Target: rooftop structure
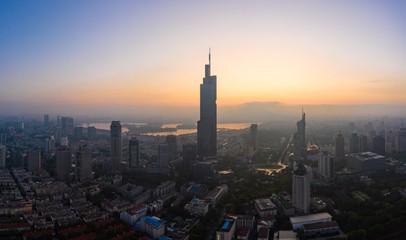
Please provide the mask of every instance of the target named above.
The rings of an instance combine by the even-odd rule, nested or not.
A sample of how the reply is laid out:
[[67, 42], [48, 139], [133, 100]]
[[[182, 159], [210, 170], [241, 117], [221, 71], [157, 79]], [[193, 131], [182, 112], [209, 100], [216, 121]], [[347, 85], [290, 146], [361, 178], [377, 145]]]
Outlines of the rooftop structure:
[[277, 213], [277, 208], [276, 206], [270, 198], [264, 198], [260, 199], [256, 199], [255, 202], [255, 206], [258, 213], [261, 217], [263, 217], [270, 214], [272, 215], [276, 215]]
[[318, 223], [321, 222], [327, 222], [331, 221], [332, 217], [330, 214], [326, 213], [316, 213], [318, 214], [313, 214], [309, 215], [301, 216], [290, 217], [290, 221], [294, 230], [302, 229], [304, 224]]

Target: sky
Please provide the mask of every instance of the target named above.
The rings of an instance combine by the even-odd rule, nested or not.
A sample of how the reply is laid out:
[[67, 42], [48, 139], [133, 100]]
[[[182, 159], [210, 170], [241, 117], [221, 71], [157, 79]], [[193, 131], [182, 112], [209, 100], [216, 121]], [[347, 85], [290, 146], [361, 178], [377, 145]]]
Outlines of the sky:
[[326, 104], [406, 104], [406, 5], [406, 1], [398, 0], [376, 1], [372, 0], [308, 1], [99, 1], [92, 0], [49, 1], [25, 1], [1, 0], [0, 8], [0, 111], [4, 113], [15, 111], [24, 112], [65, 112], [81, 114], [115, 113], [129, 111], [135, 114], [160, 114], [166, 111], [195, 111], [199, 104], [199, 89], [204, 73], [204, 66], [208, 61], [208, 49], [211, 48], [212, 74], [217, 75], [218, 83], [218, 106], [232, 106], [252, 102], [278, 102], [289, 105]]

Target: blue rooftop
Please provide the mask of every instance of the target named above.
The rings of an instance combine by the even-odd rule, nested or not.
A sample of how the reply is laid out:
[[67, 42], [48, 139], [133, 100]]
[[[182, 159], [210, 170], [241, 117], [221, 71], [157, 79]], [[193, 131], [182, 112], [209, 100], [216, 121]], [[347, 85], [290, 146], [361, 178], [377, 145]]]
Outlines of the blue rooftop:
[[231, 219], [225, 219], [225, 221], [222, 227], [222, 230], [227, 230], [231, 223]]
[[154, 226], [155, 227], [160, 227], [163, 223], [163, 221], [161, 219], [153, 217], [147, 216], [143, 216], [141, 219], [141, 221], [147, 222], [146, 223]]

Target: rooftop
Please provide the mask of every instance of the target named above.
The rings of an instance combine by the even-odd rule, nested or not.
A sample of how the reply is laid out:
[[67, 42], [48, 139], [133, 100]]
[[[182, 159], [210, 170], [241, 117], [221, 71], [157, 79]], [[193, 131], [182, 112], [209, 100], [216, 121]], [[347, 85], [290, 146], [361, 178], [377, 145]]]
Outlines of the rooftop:
[[385, 159], [385, 157], [376, 153], [370, 152], [363, 152], [359, 153], [349, 154], [348, 156], [356, 158], [361, 161], [367, 161], [376, 160]]
[[164, 223], [164, 221], [156, 217], [146, 216], [145, 216], [141, 218], [141, 221], [145, 221], [144, 222], [157, 228], [162, 226]]
[[330, 214], [326, 213], [316, 213], [318, 214], [313, 214], [309, 215], [301, 216], [290, 217], [290, 222], [293, 224], [301, 223], [303, 222], [318, 221], [318, 220], [322, 221], [326, 219], [331, 219], [332, 217]]
[[224, 221], [224, 222], [220, 230], [224, 232], [228, 232], [231, 228], [235, 220], [234, 218], [226, 218]]
[[336, 221], [331, 221], [329, 222], [324, 222], [309, 224], [303, 224], [304, 230], [314, 230], [326, 228], [331, 228], [338, 227], [338, 225]]
[[270, 198], [265, 198], [261, 199], [256, 199], [255, 202], [257, 206], [258, 206], [261, 211], [271, 210], [272, 209], [276, 209], [276, 207], [275, 205]]

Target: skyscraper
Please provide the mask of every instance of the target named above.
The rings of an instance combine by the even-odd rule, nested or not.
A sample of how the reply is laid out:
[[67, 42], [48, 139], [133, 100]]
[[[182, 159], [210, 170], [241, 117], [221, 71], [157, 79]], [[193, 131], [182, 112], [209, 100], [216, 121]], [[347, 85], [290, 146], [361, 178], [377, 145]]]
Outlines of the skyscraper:
[[174, 157], [177, 153], [177, 136], [173, 135], [169, 135], [167, 136], [166, 137], [166, 142], [168, 145], [169, 149], [170, 159], [173, 159]]
[[297, 168], [293, 171], [292, 180], [292, 192], [293, 204], [296, 212], [304, 214], [309, 212], [310, 208], [311, 199], [310, 190], [312, 174], [310, 169], [305, 167], [302, 161], [300, 161]]
[[319, 174], [325, 178], [323, 179], [330, 180], [334, 179], [335, 175], [335, 169], [334, 160], [327, 152], [323, 151], [323, 152], [319, 154], [318, 165]]
[[205, 64], [205, 77], [203, 78], [203, 82], [200, 86], [200, 119], [197, 123], [198, 129], [197, 135], [198, 149], [198, 154], [201, 159], [208, 156], [217, 156], [217, 116], [216, 93], [216, 87], [217, 77], [211, 75], [211, 56], [209, 51], [209, 64]]
[[306, 149], [305, 131], [306, 123], [305, 118], [305, 114], [302, 110], [302, 118], [297, 123], [297, 130], [293, 137], [294, 147], [294, 154], [296, 158], [297, 159], [301, 159], [299, 158], [306, 159]]
[[350, 140], [350, 153], [359, 153], [360, 151], [360, 139], [358, 134], [356, 133], [352, 133]]
[[0, 168], [5, 168], [6, 166], [6, 146], [0, 144]]
[[193, 162], [196, 161], [197, 157], [197, 145], [193, 144], [183, 144], [182, 155], [183, 156], [182, 165], [185, 170], [190, 170]]
[[162, 168], [166, 168], [168, 167], [169, 155], [169, 148], [167, 143], [160, 143], [158, 146], [158, 152], [157, 163], [158, 167]]
[[49, 128], [49, 115], [48, 114], [44, 114], [44, 127], [45, 129]]
[[57, 180], [64, 182], [68, 181], [68, 174], [71, 173], [72, 169], [72, 151], [66, 146], [62, 146], [56, 150], [56, 172], [55, 170]]
[[39, 150], [33, 150], [29, 152], [28, 151], [27, 162], [27, 167], [28, 171], [35, 171], [41, 169], [41, 151]]
[[381, 155], [385, 155], [385, 138], [381, 136], [378, 135], [373, 137], [373, 152], [378, 154]]
[[76, 154], [76, 181], [84, 183], [84, 182], [88, 182], [92, 180], [92, 154], [89, 145], [85, 144], [83, 144], [79, 146], [79, 150]]
[[344, 138], [340, 131], [337, 135], [335, 139], [335, 161], [344, 160], [345, 156], [344, 147]]
[[133, 168], [140, 167], [140, 148], [138, 139], [134, 137], [135, 138], [131, 138], [129, 142], [129, 167]]
[[73, 135], [74, 131], [74, 123], [73, 118], [69, 117], [61, 117], [61, 134], [64, 136]]
[[395, 132], [394, 141], [394, 150], [397, 152], [406, 152], [406, 128], [402, 128]]
[[250, 138], [251, 144], [253, 151], [256, 151], [258, 147], [258, 124], [251, 124], [250, 129]]
[[121, 132], [122, 134], [122, 129], [120, 121], [112, 121], [110, 128], [110, 133], [111, 149], [110, 149], [112, 165], [112, 171], [117, 172], [121, 172], [122, 152], [122, 139]]

